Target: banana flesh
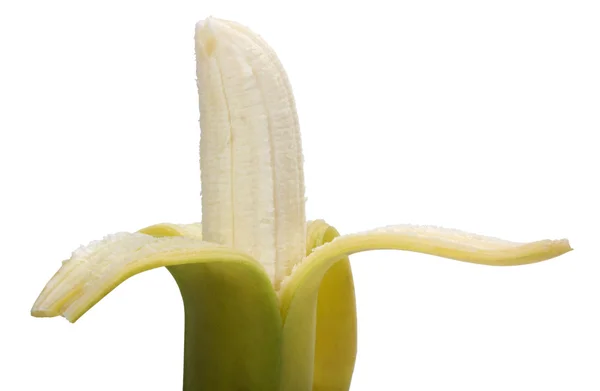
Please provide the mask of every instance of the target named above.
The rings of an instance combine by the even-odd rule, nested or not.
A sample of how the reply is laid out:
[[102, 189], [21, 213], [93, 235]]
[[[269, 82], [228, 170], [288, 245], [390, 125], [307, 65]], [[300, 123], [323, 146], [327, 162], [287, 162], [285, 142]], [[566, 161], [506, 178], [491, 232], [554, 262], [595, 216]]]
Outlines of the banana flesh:
[[292, 267], [302, 259], [305, 249], [305, 208], [303, 162], [298, 121], [293, 96], [286, 74], [272, 49], [261, 39], [244, 27], [235, 23], [210, 17], [196, 26], [197, 74], [200, 108], [201, 141], [200, 146], [203, 223], [203, 237], [208, 241], [221, 244], [247, 252], [262, 263], [275, 286], [289, 273]]

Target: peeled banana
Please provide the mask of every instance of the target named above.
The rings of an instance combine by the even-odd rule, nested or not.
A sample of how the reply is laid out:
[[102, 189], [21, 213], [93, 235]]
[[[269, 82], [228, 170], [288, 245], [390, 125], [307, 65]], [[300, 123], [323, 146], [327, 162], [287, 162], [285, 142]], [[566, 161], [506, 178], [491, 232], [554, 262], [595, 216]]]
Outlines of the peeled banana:
[[36, 317], [63, 316], [73, 323], [124, 280], [142, 271], [166, 266], [179, 286], [185, 309], [184, 391], [218, 390], [287, 391], [349, 390], [356, 353], [356, 316], [353, 281], [348, 256], [354, 253], [378, 249], [393, 249], [420, 252], [472, 263], [501, 266], [529, 264], [556, 257], [571, 250], [567, 240], [547, 240], [531, 243], [517, 243], [438, 227], [402, 225], [342, 236], [323, 220], [306, 222], [303, 161], [299, 127], [294, 98], [286, 73], [274, 52], [259, 36], [240, 24], [210, 17], [197, 24], [195, 34], [201, 134], [200, 155], [202, 194], [202, 224], [157, 224], [133, 233], [116, 233], [77, 249], [46, 285], [30, 311]]

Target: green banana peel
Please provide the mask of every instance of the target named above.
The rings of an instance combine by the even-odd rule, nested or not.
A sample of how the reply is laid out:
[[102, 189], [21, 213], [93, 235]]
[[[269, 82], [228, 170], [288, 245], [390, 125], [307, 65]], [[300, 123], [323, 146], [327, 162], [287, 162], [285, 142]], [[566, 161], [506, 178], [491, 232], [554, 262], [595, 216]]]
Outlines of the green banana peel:
[[516, 243], [439, 227], [406, 225], [385, 227], [366, 232], [342, 236], [323, 220], [306, 222], [301, 145], [294, 100], [286, 74], [272, 49], [257, 34], [234, 22], [210, 18], [196, 25], [196, 51], [201, 130], [201, 159], [203, 224], [157, 224], [133, 233], [116, 233], [77, 249], [49, 281], [34, 304], [31, 313], [37, 317], [62, 316], [74, 323], [118, 285], [133, 275], [158, 267], [167, 267], [180, 289], [185, 310], [184, 391], [324, 391], [349, 389], [356, 356], [357, 326], [353, 278], [348, 256], [361, 251], [390, 249], [419, 252], [482, 265], [511, 266], [541, 262], [572, 250], [567, 240], [546, 240], [530, 243]]
[[[185, 314], [184, 371], [183, 390], [279, 390], [280, 372], [281, 319], [278, 308], [278, 300], [270, 281], [261, 267], [250, 267], [245, 263], [217, 262], [184, 264], [167, 267], [179, 287], [184, 304]], [[156, 237], [184, 236], [202, 240], [201, 224], [176, 225], [172, 224], [157, 224], [143, 229], [138, 232]]]
[[171, 266], [169, 270], [179, 286], [184, 303], [185, 315], [184, 376], [183, 382], [185, 390], [209, 389], [216, 390], [279, 390], [280, 367], [281, 323], [276, 296], [269, 281], [263, 273], [239, 263], [214, 262], [209, 264], [199, 264]]

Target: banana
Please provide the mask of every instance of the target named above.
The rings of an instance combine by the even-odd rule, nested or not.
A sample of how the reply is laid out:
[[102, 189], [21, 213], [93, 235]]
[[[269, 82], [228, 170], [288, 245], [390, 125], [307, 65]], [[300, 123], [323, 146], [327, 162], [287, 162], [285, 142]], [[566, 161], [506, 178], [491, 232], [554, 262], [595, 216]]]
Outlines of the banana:
[[77, 249], [49, 281], [34, 304], [31, 313], [37, 317], [62, 316], [73, 323], [124, 280], [146, 270], [164, 266], [170, 271], [180, 289], [185, 310], [184, 390], [324, 391], [349, 389], [356, 355], [356, 313], [352, 275], [348, 255], [381, 248], [419, 252], [482, 265], [505, 266], [529, 264], [555, 257], [572, 250], [567, 239], [519, 243], [437, 227], [405, 225], [385, 227], [365, 232], [342, 236], [323, 220], [306, 221], [302, 148], [294, 98], [286, 73], [273, 50], [258, 36], [246, 27], [230, 21], [211, 18], [197, 23], [195, 34], [201, 134], [200, 151], [203, 222], [183, 225], [163, 223], [144, 228], [134, 233], [116, 233]]

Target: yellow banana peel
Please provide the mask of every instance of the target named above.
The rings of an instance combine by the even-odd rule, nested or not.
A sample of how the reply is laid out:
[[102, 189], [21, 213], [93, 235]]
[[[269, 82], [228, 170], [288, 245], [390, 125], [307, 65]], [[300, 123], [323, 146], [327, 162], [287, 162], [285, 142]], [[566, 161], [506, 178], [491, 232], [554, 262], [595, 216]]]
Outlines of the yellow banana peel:
[[32, 315], [38, 317], [63, 316], [73, 323], [123, 281], [140, 272], [159, 267], [167, 267], [179, 286], [185, 309], [184, 391], [238, 391], [320, 391], [349, 389], [356, 355], [357, 326], [353, 280], [348, 255], [368, 250], [391, 249], [419, 252], [477, 264], [500, 266], [523, 265], [556, 257], [571, 250], [567, 240], [546, 240], [530, 243], [516, 243], [439, 227], [406, 225], [385, 227], [361, 233], [343, 236], [322, 220], [306, 222], [302, 150], [294, 99], [287, 76], [273, 50], [257, 35], [242, 25], [210, 17], [196, 25], [196, 46], [201, 135], [202, 224], [157, 224], [133, 233], [116, 233], [77, 249], [46, 285], [32, 308]]

